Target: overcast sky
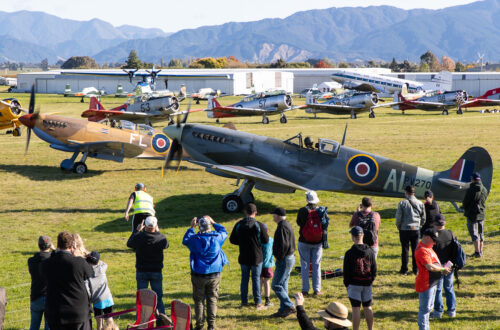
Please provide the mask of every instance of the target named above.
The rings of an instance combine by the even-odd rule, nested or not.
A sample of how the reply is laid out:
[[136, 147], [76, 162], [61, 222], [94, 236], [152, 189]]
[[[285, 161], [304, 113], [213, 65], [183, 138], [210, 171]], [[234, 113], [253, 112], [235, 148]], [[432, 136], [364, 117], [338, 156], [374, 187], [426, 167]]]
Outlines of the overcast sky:
[[89, 20], [93, 18], [98, 18], [108, 22], [115, 26], [126, 24], [144, 27], [156, 27], [168, 32], [175, 32], [182, 29], [191, 28], [207, 25], [216, 25], [234, 21], [238, 22], [251, 21], [267, 18], [284, 18], [298, 11], [336, 7], [353, 6], [390, 5], [405, 9], [420, 8], [438, 9], [446, 7], [474, 2], [470, 0], [418, 0], [414, 1], [378, 0], [316, 0], [312, 2], [305, 0], [255, 0], [251, 1], [231, 0], [190, 0], [185, 1], [167, 0], [148, 0], [144, 1], [130, 0], [0, 0], [0, 10], [9, 12], [22, 10], [41, 11], [65, 18], [79, 20]]

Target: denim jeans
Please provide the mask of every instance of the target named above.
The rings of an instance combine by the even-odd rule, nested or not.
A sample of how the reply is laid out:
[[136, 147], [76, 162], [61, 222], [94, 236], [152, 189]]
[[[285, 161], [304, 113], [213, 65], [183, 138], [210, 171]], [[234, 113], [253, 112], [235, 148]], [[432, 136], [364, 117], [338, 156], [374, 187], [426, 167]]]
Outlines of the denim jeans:
[[429, 321], [430, 312], [432, 311], [434, 303], [437, 286], [435, 285], [425, 291], [419, 293], [419, 303], [418, 322], [419, 330], [430, 330]]
[[292, 308], [294, 305], [290, 299], [288, 293], [288, 284], [290, 276], [291, 271], [295, 263], [295, 257], [292, 253], [292, 255], [286, 257], [281, 260], [276, 261], [276, 265], [274, 277], [272, 281], [272, 288], [277, 296], [280, 300], [280, 307], [278, 311], [279, 313], [287, 308]]
[[160, 313], [165, 313], [165, 308], [162, 299], [163, 294], [162, 287], [162, 272], [137, 272], [136, 275], [137, 286], [137, 290], [143, 289], [147, 289], [150, 282], [151, 288], [157, 295], [157, 308]]
[[298, 242], [298, 248], [300, 256], [301, 269], [302, 289], [303, 292], [309, 292], [309, 266], [312, 262], [312, 287], [315, 292], [321, 292], [321, 262], [323, 249], [322, 247], [322, 243], [314, 244], [310, 244], [302, 242]]
[[[30, 326], [30, 330], [39, 330], [41, 325], [42, 317], [44, 315], [45, 309], [45, 302], [46, 298], [45, 296], [41, 296], [35, 300], [30, 302], [31, 321]], [[46, 317], [44, 326], [46, 330], [48, 330], [49, 326]]]
[[434, 305], [434, 312], [437, 314], [442, 314], [444, 310], [443, 300], [442, 295], [443, 287], [445, 293], [447, 308], [447, 313], [455, 312], [456, 308], [456, 298], [453, 285], [453, 271], [450, 274], [442, 276], [440, 280], [437, 285], [436, 294]]
[[241, 286], [240, 284], [241, 300], [242, 304], [244, 305], [248, 304], [248, 286], [250, 275], [250, 271], [252, 276], [252, 291], [255, 304], [261, 304], [261, 299], [260, 276], [262, 268], [262, 262], [257, 265], [249, 266], [251, 265], [241, 265]]

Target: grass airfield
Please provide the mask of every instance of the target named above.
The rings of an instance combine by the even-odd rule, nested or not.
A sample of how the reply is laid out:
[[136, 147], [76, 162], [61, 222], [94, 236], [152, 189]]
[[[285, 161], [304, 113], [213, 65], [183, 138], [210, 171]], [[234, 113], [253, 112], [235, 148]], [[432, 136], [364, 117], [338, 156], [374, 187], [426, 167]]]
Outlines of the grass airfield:
[[[24, 153], [26, 129], [21, 138], [0, 134], [0, 181], [2, 185], [0, 213], [1, 232], [0, 285], [6, 288], [8, 300], [5, 329], [29, 329], [30, 279], [26, 261], [37, 249], [38, 235], [50, 235], [54, 241], [60, 231], [78, 232], [84, 239], [87, 249], [100, 251], [102, 260], [108, 264], [107, 276], [117, 312], [135, 306], [135, 254], [125, 246], [130, 233], [130, 224], [123, 217], [127, 199], [136, 182], [144, 182], [155, 201], [160, 229], [167, 237], [171, 246], [165, 251], [164, 284], [164, 301], [166, 305], [175, 298], [193, 304], [188, 249], [180, 244], [193, 216], [209, 214], [230, 232], [241, 215], [223, 214], [221, 207], [222, 196], [236, 189], [235, 181], [208, 174], [200, 167], [184, 162], [178, 175], [170, 168], [163, 180], [160, 175], [161, 161], [127, 159], [122, 163], [87, 159], [88, 173], [82, 176], [59, 170], [60, 161], [72, 155], [54, 150], [33, 134], [26, 159]], [[346, 116], [319, 114], [317, 119], [301, 110], [287, 112], [288, 124], [279, 124], [279, 116], [272, 116], [270, 125], [262, 125], [260, 117], [235, 118], [231, 120], [239, 130], [283, 139], [301, 132], [314, 138], [323, 137], [341, 141], [346, 122], [348, 126], [346, 145], [437, 171], [446, 170], [470, 147], [480, 145], [490, 152], [494, 166], [492, 189], [487, 202], [487, 219], [485, 223], [485, 256], [479, 260], [469, 259], [461, 274], [461, 288], [455, 287], [457, 298], [457, 317], [430, 321], [432, 329], [500, 329], [500, 257], [498, 253], [500, 246], [500, 171], [500, 114], [480, 114], [478, 109], [465, 112], [461, 117], [452, 110], [447, 117], [438, 112], [407, 111], [405, 115], [390, 109], [381, 108], [376, 110], [376, 118], [370, 120], [366, 112], [353, 121]], [[378, 275], [373, 287], [374, 297], [375, 329], [417, 329], [418, 295], [414, 290], [414, 276], [397, 275], [400, 267], [400, 242], [394, 219], [398, 199], [374, 197], [374, 209], [381, 213], [382, 220], [379, 235]], [[274, 306], [265, 311], [256, 312], [253, 308], [240, 309], [238, 249], [227, 241], [223, 247], [230, 262], [222, 274], [217, 325], [219, 329], [300, 329], [296, 318], [274, 319], [269, 316], [278, 310], [279, 301], [272, 292], [271, 297]], [[329, 207], [331, 221], [329, 229], [330, 249], [324, 251], [322, 269], [342, 268], [342, 257], [352, 244], [348, 230], [348, 224], [352, 213], [360, 202], [361, 196], [319, 191], [320, 203]], [[258, 220], [266, 223], [272, 236], [276, 227], [269, 212], [279, 206], [284, 207], [298, 239], [298, 227], [295, 222], [297, 210], [305, 204], [304, 192], [299, 191], [293, 194], [275, 194], [253, 190], [259, 211]], [[322, 322], [316, 312], [332, 301], [340, 301], [351, 309], [341, 277], [323, 280], [321, 298], [306, 298], [305, 306], [316, 327], [322, 328]], [[88, 98], [82, 104], [78, 98], [39, 94], [35, 102], [41, 113], [55, 113], [75, 117], [88, 108]], [[474, 250], [467, 231], [465, 218], [454, 210], [450, 203], [439, 203], [447, 221], [447, 228], [453, 230], [470, 256]], [[201, 112], [190, 114], [188, 122], [223, 126], [229, 119], [224, 119], [218, 124]], [[293, 270], [289, 285], [290, 296], [301, 289], [300, 274]], [[30, 94], [0, 93], [0, 98], [17, 97], [27, 109]], [[103, 96], [102, 103], [107, 109], [122, 104], [126, 100]], [[117, 320], [121, 329], [134, 322], [134, 314]], [[222, 97], [220, 103], [227, 105], [238, 101], [239, 97]], [[207, 103], [203, 102], [191, 108], [203, 108]], [[295, 104], [301, 104], [306, 99], [294, 99]], [[154, 128], [161, 129], [165, 124], [159, 123]], [[300, 264], [296, 250], [296, 266]], [[363, 320], [360, 327], [367, 328]], [[188, 105], [184, 100], [182, 110]]]

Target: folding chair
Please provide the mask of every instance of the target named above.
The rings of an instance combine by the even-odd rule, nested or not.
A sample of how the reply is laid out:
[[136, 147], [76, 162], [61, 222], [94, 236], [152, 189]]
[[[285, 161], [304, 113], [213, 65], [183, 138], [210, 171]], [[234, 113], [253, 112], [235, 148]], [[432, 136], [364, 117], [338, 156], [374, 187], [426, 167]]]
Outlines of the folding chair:
[[106, 318], [113, 317], [137, 311], [137, 317], [136, 322], [132, 324], [128, 324], [127, 329], [147, 329], [149, 330], [167, 328], [172, 328], [172, 326], [167, 326], [155, 327], [154, 323], [156, 320], [155, 316], [155, 312], [157, 304], [157, 296], [155, 292], [151, 290], [147, 289], [142, 289], [137, 291], [136, 296], [136, 308], [126, 310], [107, 314], [98, 316], [95, 318]]
[[191, 325], [191, 309], [190, 305], [182, 302], [178, 300], [173, 300], [171, 304], [171, 316], [173, 323], [173, 330], [189, 330]]

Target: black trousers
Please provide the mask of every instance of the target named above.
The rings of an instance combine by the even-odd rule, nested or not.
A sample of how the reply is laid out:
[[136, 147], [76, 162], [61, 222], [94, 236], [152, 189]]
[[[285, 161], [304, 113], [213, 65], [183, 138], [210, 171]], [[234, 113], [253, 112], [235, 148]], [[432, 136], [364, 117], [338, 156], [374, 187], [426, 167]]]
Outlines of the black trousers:
[[415, 275], [417, 272], [417, 267], [415, 259], [415, 250], [418, 243], [419, 237], [419, 230], [400, 230], [400, 240], [402, 249], [401, 256], [401, 268], [400, 272], [407, 272], [408, 270], [409, 247], [411, 244], [412, 256], [412, 270]]
[[132, 218], [132, 231], [133, 233], [137, 232], [137, 228], [147, 217], [151, 215], [152, 214], [146, 213], [137, 213], [139, 214], [134, 214]]

